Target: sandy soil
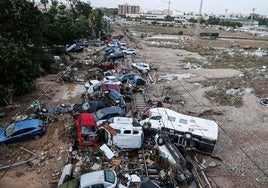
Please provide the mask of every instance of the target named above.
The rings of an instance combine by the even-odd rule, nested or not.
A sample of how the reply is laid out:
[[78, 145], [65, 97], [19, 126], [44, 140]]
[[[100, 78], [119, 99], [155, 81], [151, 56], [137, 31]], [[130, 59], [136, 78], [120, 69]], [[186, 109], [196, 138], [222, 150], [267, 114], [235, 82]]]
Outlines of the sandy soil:
[[[160, 48], [148, 46], [147, 42], [138, 41], [139, 52], [134, 61], [144, 61], [150, 64], [154, 68], [149, 74], [154, 78], [154, 82], [148, 86], [148, 96], [152, 99], [162, 99], [167, 96], [171, 96], [172, 102], [165, 105], [175, 111], [197, 114], [201, 113], [207, 110], [211, 110], [215, 112], [222, 112], [222, 115], [210, 114], [204, 118], [215, 119], [219, 125], [219, 137], [213, 155], [219, 157], [222, 161], [216, 159], [208, 156], [203, 157], [205, 166], [217, 166], [206, 169], [206, 172], [214, 188], [215, 187], [233, 188], [240, 187], [268, 187], [268, 164], [267, 160], [268, 148], [268, 108], [261, 106], [257, 97], [251, 93], [247, 93], [243, 95], [243, 106], [239, 108], [231, 106], [221, 106], [213, 103], [205, 97], [205, 92], [211, 89], [211, 87], [203, 87], [199, 82], [205, 80], [238, 76], [242, 72], [234, 69], [203, 69], [199, 67], [193, 67], [190, 69], [185, 69], [186, 64], [183, 60], [188, 57], [202, 61], [209, 61], [197, 53], [190, 52], [183, 50], [167, 48]], [[16, 188], [20, 187], [37, 188], [51, 188], [56, 186], [60, 176], [61, 170], [65, 163], [65, 157], [70, 141], [67, 136], [70, 132], [70, 126], [74, 124], [73, 119], [67, 114], [59, 116], [59, 121], [49, 125], [47, 134], [38, 140], [15, 144], [11, 146], [0, 148], [1, 158], [5, 156], [10, 158], [9, 163], [20, 161], [23, 156], [28, 156], [18, 148], [23, 147], [32, 151], [38, 154], [38, 159], [34, 163], [22, 165], [4, 170], [0, 170], [0, 188]], [[61, 103], [72, 104], [81, 102], [80, 93], [83, 92], [81, 86], [71, 84], [63, 85], [55, 83], [56, 75], [49, 75], [36, 81], [39, 87], [38, 92], [14, 99], [15, 103], [22, 106], [15, 111], [10, 113], [9, 117], [13, 116], [17, 113], [21, 113], [30, 103], [39, 98], [42, 94], [46, 93], [42, 98], [51, 106], [56, 106]], [[6, 124], [11, 119], [1, 119], [1, 124]]]

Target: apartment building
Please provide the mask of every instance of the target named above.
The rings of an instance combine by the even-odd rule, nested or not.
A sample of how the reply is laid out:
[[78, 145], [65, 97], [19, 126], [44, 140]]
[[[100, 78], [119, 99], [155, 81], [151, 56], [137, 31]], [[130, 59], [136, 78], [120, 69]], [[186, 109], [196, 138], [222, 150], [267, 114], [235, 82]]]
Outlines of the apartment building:
[[128, 14], [140, 14], [140, 6], [127, 4], [122, 4], [124, 5], [118, 5], [118, 15], [122, 16], [126, 16]]

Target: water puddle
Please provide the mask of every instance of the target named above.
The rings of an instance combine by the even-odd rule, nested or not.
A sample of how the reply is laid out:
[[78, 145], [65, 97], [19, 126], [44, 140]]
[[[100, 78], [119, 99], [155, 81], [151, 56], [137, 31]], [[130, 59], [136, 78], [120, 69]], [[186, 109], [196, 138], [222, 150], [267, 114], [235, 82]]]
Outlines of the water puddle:
[[183, 74], [167, 74], [163, 76], [159, 76], [159, 79], [164, 79], [169, 81], [174, 80], [179, 80], [192, 77], [193, 75], [194, 77], [194, 75], [187, 73]]
[[53, 100], [56, 101], [63, 100], [67, 100], [73, 98], [82, 94], [87, 90], [85, 89], [84, 85], [80, 84], [73, 84], [70, 83], [60, 86], [59, 90], [55, 96], [54, 96]]
[[66, 86], [64, 95], [63, 95], [62, 99], [69, 99], [77, 96], [80, 95], [85, 92], [85, 88], [84, 85], [71, 84], [67, 84], [64, 86]]
[[255, 90], [252, 88], [233, 88], [228, 90], [227, 89], [226, 94], [238, 95], [242, 95], [247, 93], [251, 93]]

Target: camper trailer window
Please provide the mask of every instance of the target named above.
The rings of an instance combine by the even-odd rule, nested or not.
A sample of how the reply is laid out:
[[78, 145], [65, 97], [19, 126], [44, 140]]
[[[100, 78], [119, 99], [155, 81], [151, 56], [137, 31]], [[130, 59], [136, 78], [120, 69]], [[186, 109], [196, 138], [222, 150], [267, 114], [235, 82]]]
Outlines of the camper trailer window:
[[187, 120], [185, 119], [180, 119], [179, 122], [185, 124], [187, 124]]
[[175, 122], [176, 118], [172, 116], [168, 116], [168, 120], [174, 122]]

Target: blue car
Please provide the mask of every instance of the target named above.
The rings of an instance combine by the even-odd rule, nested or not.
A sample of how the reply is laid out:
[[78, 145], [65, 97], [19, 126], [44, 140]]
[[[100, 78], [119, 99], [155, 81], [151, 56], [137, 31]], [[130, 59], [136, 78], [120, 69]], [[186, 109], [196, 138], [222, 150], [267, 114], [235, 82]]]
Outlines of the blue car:
[[26, 140], [31, 139], [39, 139], [41, 136], [45, 134], [46, 130], [46, 125], [42, 120], [38, 119], [26, 119], [26, 120], [15, 122], [11, 124], [4, 128], [0, 128], [0, 144], [8, 144]]

